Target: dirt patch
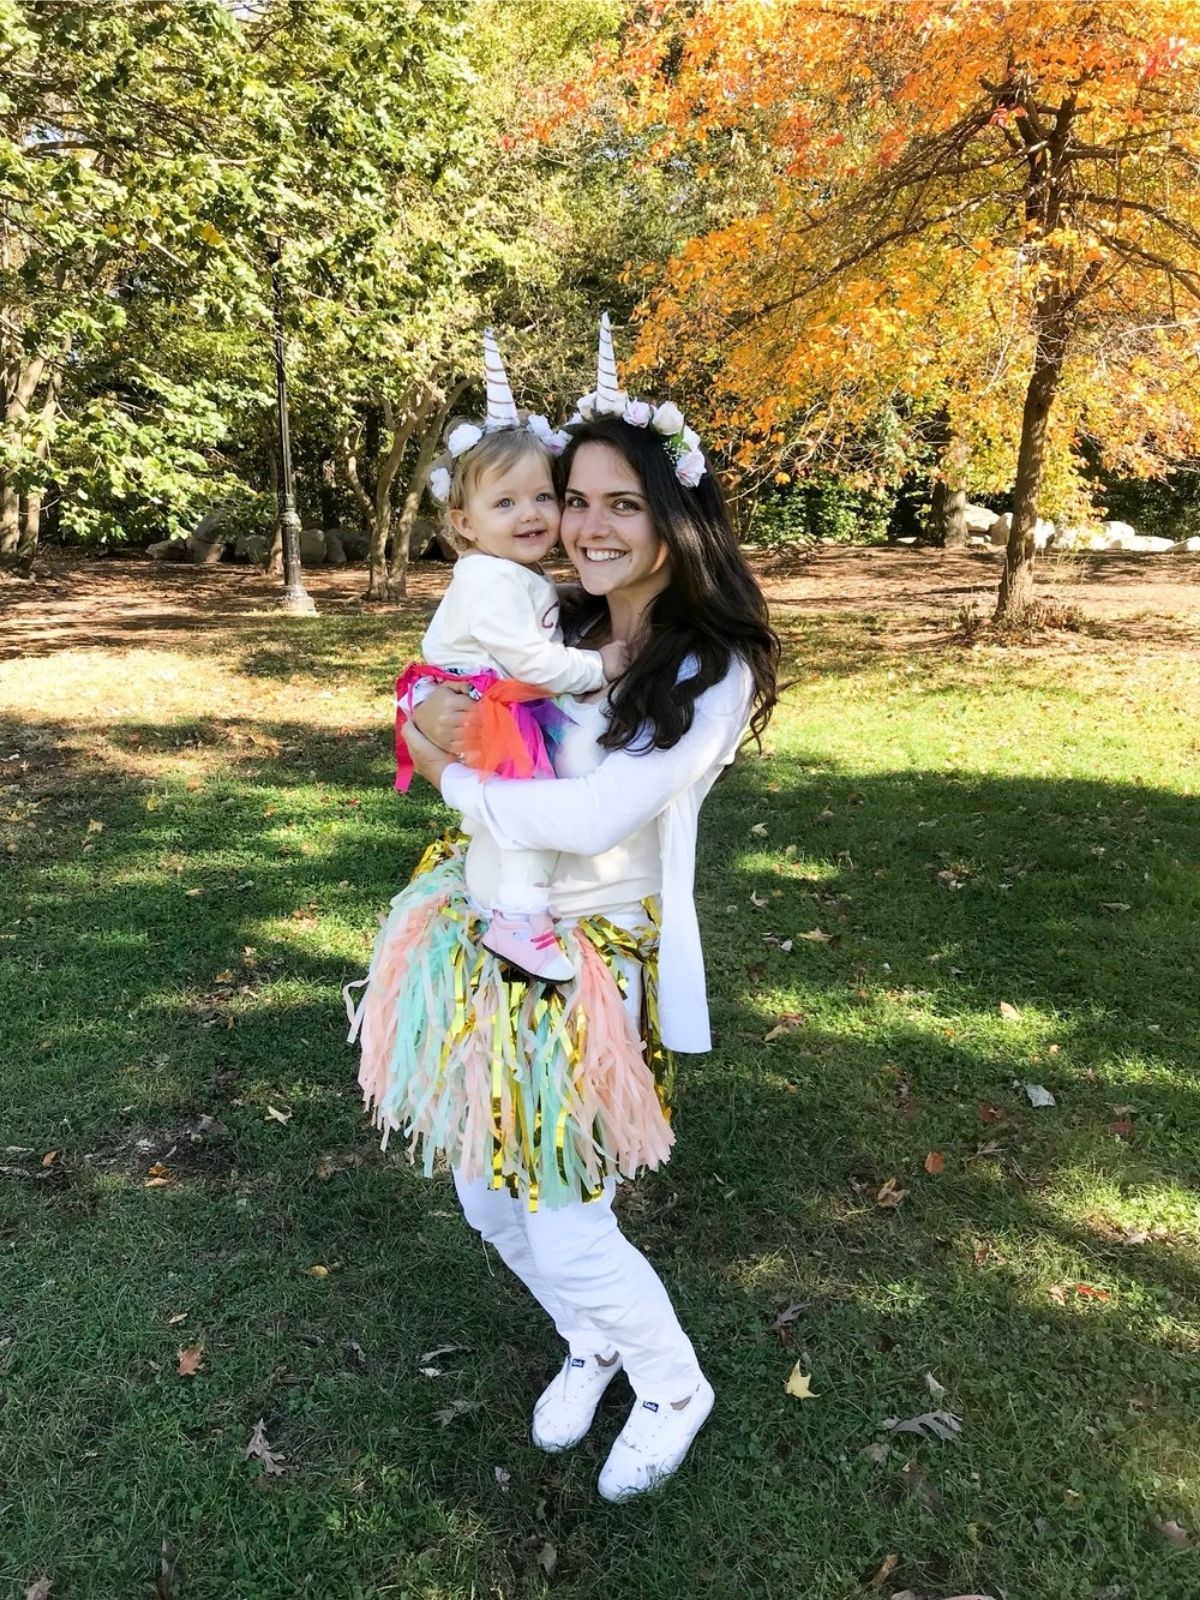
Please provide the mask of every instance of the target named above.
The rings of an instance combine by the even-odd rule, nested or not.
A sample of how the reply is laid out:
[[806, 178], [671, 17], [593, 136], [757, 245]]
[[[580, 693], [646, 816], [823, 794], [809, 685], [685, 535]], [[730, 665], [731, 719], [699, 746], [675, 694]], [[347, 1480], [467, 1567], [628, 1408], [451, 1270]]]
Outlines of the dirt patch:
[[[238, 616], [275, 612], [281, 583], [252, 568], [158, 565], [143, 558], [91, 559], [53, 555], [36, 582], [0, 581], [0, 658], [42, 656], [66, 649], [169, 645], [180, 636], [222, 627]], [[756, 556], [752, 562], [776, 615], [849, 614], [880, 625], [894, 646], [948, 636], [964, 608], [991, 615], [1003, 554], [986, 550], [953, 551], [887, 546], [845, 548]], [[1133, 555], [1114, 552], [1041, 558], [1036, 571], [1039, 595], [1079, 607], [1089, 619], [1114, 625], [1123, 639], [1174, 648], [1200, 646], [1200, 554]], [[364, 602], [364, 568], [308, 570], [304, 579], [322, 614], [381, 610]], [[431, 563], [415, 565], [410, 575], [409, 598], [394, 609], [433, 605], [444, 589], [450, 568]]]

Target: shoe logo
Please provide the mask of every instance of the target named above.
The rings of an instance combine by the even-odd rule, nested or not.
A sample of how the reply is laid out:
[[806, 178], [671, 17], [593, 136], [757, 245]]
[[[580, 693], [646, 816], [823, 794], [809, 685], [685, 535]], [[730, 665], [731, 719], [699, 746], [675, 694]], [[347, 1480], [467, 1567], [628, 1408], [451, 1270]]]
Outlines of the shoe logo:
[[655, 1402], [646, 1401], [642, 1403], [642, 1408], [657, 1414], [659, 1408], [659, 1404]]
[[584, 1367], [586, 1363], [584, 1358], [571, 1358], [570, 1365], [573, 1368]]

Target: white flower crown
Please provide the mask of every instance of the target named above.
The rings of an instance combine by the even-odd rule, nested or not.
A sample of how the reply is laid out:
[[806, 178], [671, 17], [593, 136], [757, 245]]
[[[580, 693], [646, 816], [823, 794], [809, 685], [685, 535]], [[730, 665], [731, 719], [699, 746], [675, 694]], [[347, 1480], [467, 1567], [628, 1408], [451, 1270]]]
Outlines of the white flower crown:
[[667, 401], [657, 406], [630, 397], [620, 389], [612, 343], [610, 323], [607, 312], [602, 315], [600, 324], [596, 389], [578, 400], [575, 414], [565, 424], [567, 428], [598, 416], [615, 415], [635, 427], [652, 429], [662, 437], [664, 445], [674, 462], [676, 479], [685, 487], [695, 488], [708, 469], [697, 433], [685, 424], [682, 412], [673, 402]]

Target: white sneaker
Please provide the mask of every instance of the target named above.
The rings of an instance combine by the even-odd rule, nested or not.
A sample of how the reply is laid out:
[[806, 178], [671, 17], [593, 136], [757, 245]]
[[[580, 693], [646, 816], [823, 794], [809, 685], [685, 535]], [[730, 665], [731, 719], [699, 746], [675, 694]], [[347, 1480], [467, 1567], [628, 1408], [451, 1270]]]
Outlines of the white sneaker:
[[623, 1366], [619, 1355], [606, 1367], [594, 1354], [586, 1357], [568, 1355], [561, 1371], [545, 1390], [535, 1405], [531, 1434], [533, 1443], [544, 1451], [555, 1452], [570, 1449], [586, 1436], [605, 1390]]
[[642, 1400], [636, 1403], [600, 1474], [597, 1487], [601, 1497], [610, 1502], [620, 1502], [653, 1489], [677, 1470], [711, 1411], [715, 1396], [711, 1386], [703, 1376], [685, 1408], [677, 1409], [668, 1401]]

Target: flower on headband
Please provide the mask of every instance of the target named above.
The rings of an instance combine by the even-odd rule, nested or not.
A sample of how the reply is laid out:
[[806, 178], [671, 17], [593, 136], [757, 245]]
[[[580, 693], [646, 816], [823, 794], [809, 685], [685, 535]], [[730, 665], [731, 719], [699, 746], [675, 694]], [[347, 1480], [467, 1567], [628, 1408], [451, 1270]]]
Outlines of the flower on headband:
[[626, 402], [622, 418], [628, 423], [639, 428], [644, 428], [649, 425], [652, 415], [652, 408], [648, 403], [631, 399]]
[[464, 422], [455, 427], [447, 438], [447, 448], [452, 457], [457, 457], [475, 446], [483, 436], [483, 429], [475, 424]]
[[555, 430], [543, 442], [552, 455], [558, 456], [562, 454], [569, 442], [569, 436], [564, 430]]
[[429, 474], [428, 483], [431, 492], [437, 500], [444, 504], [448, 501], [451, 487], [451, 474], [448, 468], [443, 465], [433, 467]]
[[697, 486], [706, 471], [706, 464], [704, 456], [699, 450], [693, 448], [678, 458], [675, 464], [676, 477], [683, 486], [693, 488]]
[[690, 427], [684, 426], [682, 429], [682, 438], [686, 452], [695, 452], [700, 450], [700, 439], [698, 434]]
[[580, 420], [591, 421], [596, 414], [596, 392], [592, 392], [579, 398], [576, 404], [576, 409]]
[[553, 433], [548, 418], [540, 414], [531, 414], [526, 418], [525, 427], [544, 443], [548, 443]]
[[672, 402], [668, 401], [657, 407], [654, 412], [652, 425], [655, 430], [668, 438], [680, 433], [684, 426], [684, 419], [679, 407]]

